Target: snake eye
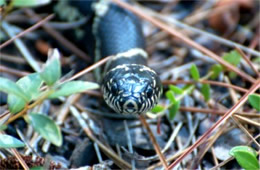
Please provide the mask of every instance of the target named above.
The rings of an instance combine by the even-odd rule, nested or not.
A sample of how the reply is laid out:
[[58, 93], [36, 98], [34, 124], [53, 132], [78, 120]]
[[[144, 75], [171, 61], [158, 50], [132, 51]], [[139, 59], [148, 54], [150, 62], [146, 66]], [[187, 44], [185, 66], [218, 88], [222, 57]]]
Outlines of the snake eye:
[[114, 85], [112, 85], [111, 90], [112, 94], [115, 95], [116, 95], [118, 90], [117, 91], [117, 87], [114, 83]]
[[151, 98], [153, 93], [153, 90], [150, 88], [149, 88], [146, 95], [147, 95], [148, 98]]

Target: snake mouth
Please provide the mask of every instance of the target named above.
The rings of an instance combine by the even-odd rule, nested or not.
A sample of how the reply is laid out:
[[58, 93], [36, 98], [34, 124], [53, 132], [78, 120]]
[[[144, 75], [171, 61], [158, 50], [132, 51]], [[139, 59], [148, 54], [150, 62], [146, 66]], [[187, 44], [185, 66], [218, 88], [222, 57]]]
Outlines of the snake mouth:
[[129, 99], [123, 104], [123, 108], [124, 112], [126, 112], [130, 114], [136, 113], [138, 110], [138, 105], [135, 100], [131, 99]]

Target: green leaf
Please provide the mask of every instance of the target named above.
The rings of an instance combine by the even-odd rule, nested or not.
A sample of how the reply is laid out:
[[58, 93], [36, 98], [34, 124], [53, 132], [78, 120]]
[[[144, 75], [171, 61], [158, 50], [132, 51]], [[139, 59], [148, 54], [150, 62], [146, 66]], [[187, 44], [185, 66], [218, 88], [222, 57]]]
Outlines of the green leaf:
[[183, 90], [182, 89], [178, 87], [173, 85], [169, 85], [170, 90], [177, 94], [182, 94], [183, 92]]
[[252, 62], [256, 64], [256, 65], [260, 65], [260, 57], [255, 57], [257, 58], [252, 59]]
[[18, 7], [35, 7], [47, 4], [51, 2], [51, 0], [13, 0], [13, 6]]
[[233, 79], [237, 77], [237, 74], [235, 72], [231, 71], [227, 73], [229, 74], [227, 75], [231, 78], [229, 79]]
[[172, 102], [170, 103], [175, 103], [176, 101], [174, 94], [174, 92], [170, 90], [169, 89], [166, 93], [166, 97]]
[[0, 134], [0, 148], [14, 148], [23, 147], [26, 145], [23, 142], [9, 135], [4, 134]]
[[51, 86], [55, 84], [59, 79], [61, 76], [61, 71], [60, 58], [60, 54], [58, 50], [57, 49], [53, 49], [53, 50], [49, 52], [48, 57], [48, 59], [44, 68], [40, 74], [41, 79], [49, 86]]
[[30, 168], [30, 170], [44, 170], [44, 167], [40, 166], [37, 166]]
[[40, 77], [39, 73], [33, 73], [28, 75], [24, 77], [23, 77], [17, 81], [17, 83], [22, 90], [30, 97], [30, 100], [35, 99], [39, 94], [39, 89], [42, 83], [42, 81]]
[[[38, 91], [41, 85], [42, 81], [40, 78], [38, 73], [33, 73], [19, 79], [16, 83], [29, 98], [29, 100], [32, 100], [36, 95], [37, 97], [39, 92]], [[8, 97], [8, 106], [11, 113], [16, 113], [20, 111], [25, 107], [26, 103], [23, 99], [19, 97], [12, 94], [9, 94]]]
[[210, 85], [208, 84], [202, 84], [201, 91], [204, 97], [205, 101], [208, 101], [210, 98]]
[[200, 76], [197, 66], [194, 64], [193, 63], [190, 69], [190, 73], [192, 77], [195, 81], [198, 81], [200, 78]]
[[52, 143], [57, 146], [61, 146], [62, 144], [62, 137], [61, 132], [59, 126], [57, 126], [53, 120], [52, 120], [47, 116], [40, 114], [34, 113], [30, 113], [29, 116], [29, 122], [38, 133], [44, 138]]
[[246, 170], [258, 170], [260, 167], [260, 166], [256, 157], [257, 155], [256, 151], [250, 147], [246, 146], [235, 146], [237, 147], [233, 147], [230, 151], [230, 155], [235, 157], [240, 166]]
[[19, 112], [24, 109], [25, 105], [26, 107], [26, 103], [23, 99], [12, 94], [10, 94], [9, 93], [7, 102], [8, 104], [8, 108], [10, 112], [14, 114]]
[[241, 57], [240, 53], [235, 50], [233, 50], [230, 52], [225, 54], [223, 57], [224, 60], [233, 65], [236, 66], [240, 63]]
[[29, 96], [25, 93], [23, 91], [18, 85], [15, 85], [17, 84], [5, 78], [1, 77], [0, 78], [0, 91], [10, 94], [16, 95], [17, 96], [21, 98], [26, 101], [29, 101]]
[[190, 94], [193, 90], [195, 86], [192, 84], [188, 84], [184, 86], [183, 89], [187, 94]]
[[216, 79], [219, 75], [223, 69], [223, 68], [220, 64], [216, 64], [212, 66], [210, 70], [213, 72], [213, 73], [210, 78], [212, 79]]
[[249, 95], [249, 101], [250, 105], [258, 111], [260, 111], [260, 95], [256, 94], [253, 94]]
[[[234, 50], [230, 52], [225, 54], [223, 57], [224, 60], [233, 65], [236, 66], [240, 63], [241, 57], [241, 55], [235, 50]], [[228, 73], [229, 77], [232, 79], [236, 78], [237, 76], [237, 74], [235, 72], [231, 71], [229, 72]]]
[[62, 84], [59, 88], [58, 86], [58, 90], [53, 93], [48, 97], [51, 98], [56, 98], [62, 96], [68, 96], [72, 94], [79, 93], [88, 90], [96, 89], [100, 87], [99, 86], [97, 83], [82, 81], [72, 81]]
[[158, 113], [164, 110], [164, 107], [160, 105], [156, 105], [151, 111], [151, 112], [156, 113]]
[[7, 129], [7, 125], [3, 124], [1, 125], [0, 126], [0, 131], [3, 131]]
[[2, 6], [6, 4], [5, 0], [0, 0], [0, 6]]
[[169, 116], [170, 120], [173, 120], [175, 117], [180, 107], [180, 101], [179, 100], [174, 103], [173, 104], [169, 109]]

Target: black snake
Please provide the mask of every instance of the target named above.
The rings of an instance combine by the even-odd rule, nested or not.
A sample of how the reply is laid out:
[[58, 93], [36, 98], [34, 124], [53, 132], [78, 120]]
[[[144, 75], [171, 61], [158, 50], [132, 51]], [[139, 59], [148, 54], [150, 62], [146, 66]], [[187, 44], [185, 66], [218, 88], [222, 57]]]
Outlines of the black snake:
[[93, 25], [92, 26], [92, 32], [95, 38], [95, 55], [97, 59], [108, 56], [113, 56], [111, 60], [105, 66], [103, 79], [101, 85], [101, 87], [104, 99], [109, 106], [118, 113], [125, 114], [141, 114], [146, 112], [153, 108], [157, 103], [162, 91], [161, 81], [155, 72], [147, 66], [147, 58], [148, 56], [145, 50], [145, 40], [139, 20], [134, 14], [106, 0], [102, 0], [100, 1], [96, 1], [92, 4], [92, 8], [95, 12]]

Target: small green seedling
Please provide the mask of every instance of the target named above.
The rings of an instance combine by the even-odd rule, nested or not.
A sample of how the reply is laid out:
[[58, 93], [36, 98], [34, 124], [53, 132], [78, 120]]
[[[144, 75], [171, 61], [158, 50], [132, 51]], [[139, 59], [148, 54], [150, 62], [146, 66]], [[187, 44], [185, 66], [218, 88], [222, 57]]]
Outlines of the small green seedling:
[[258, 161], [257, 158], [257, 154], [255, 150], [250, 147], [246, 146], [235, 146], [237, 147], [233, 147], [230, 151], [230, 155], [234, 157], [240, 166], [246, 170], [259, 170], [260, 166]]
[[[40, 104], [47, 99], [52, 99], [64, 96], [68, 96], [73, 94], [82, 92], [88, 90], [100, 88], [98, 84], [92, 82], [82, 81], [68, 81], [64, 83], [60, 81], [61, 75], [60, 55], [57, 49], [53, 49], [55, 50], [50, 50], [47, 62], [41, 72], [37, 73], [33, 73], [21, 78], [15, 83], [5, 78], [0, 77], [0, 91], [4, 92], [8, 94], [8, 100], [7, 102], [9, 110], [13, 115], [16, 114], [17, 118], [23, 116], [24, 118], [34, 129], [37, 132], [44, 138], [52, 143], [57, 146], [62, 146], [62, 138], [61, 131], [58, 125], [51, 119], [43, 114], [39, 113], [26, 113], [31, 109], [36, 106]], [[13, 147], [20, 147], [24, 146], [22, 142], [10, 136], [5, 136], [1, 135], [0, 138], [0, 148]], [[4, 128], [1, 124], [0, 126]]]

